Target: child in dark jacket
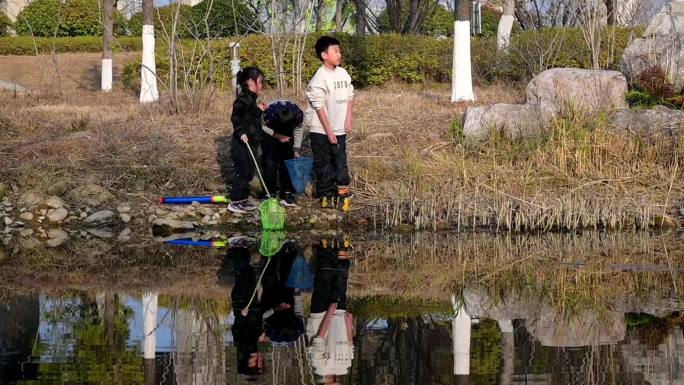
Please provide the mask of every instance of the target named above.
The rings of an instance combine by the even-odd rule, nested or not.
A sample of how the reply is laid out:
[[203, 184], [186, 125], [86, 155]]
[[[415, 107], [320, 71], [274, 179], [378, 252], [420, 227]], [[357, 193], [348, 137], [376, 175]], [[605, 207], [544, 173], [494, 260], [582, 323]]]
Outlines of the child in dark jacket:
[[263, 176], [268, 189], [272, 193], [279, 191], [280, 203], [287, 207], [296, 207], [296, 199], [293, 193], [294, 189], [284, 161], [299, 156], [299, 148], [294, 148], [294, 143], [301, 143], [303, 134], [302, 128], [303, 112], [295, 103], [285, 100], [278, 100], [271, 103], [264, 112], [264, 125], [263, 130], [266, 134], [262, 141], [262, 154]]
[[231, 120], [234, 130], [231, 145], [231, 156], [234, 167], [234, 175], [230, 195], [231, 202], [228, 207], [231, 212], [238, 213], [245, 213], [254, 210], [258, 207], [249, 201], [249, 187], [255, 171], [255, 165], [249, 150], [256, 154], [262, 139], [262, 116], [265, 105], [258, 105], [257, 98], [263, 88], [263, 73], [257, 67], [248, 67], [237, 73], [237, 82], [240, 87], [240, 91], [233, 105]]

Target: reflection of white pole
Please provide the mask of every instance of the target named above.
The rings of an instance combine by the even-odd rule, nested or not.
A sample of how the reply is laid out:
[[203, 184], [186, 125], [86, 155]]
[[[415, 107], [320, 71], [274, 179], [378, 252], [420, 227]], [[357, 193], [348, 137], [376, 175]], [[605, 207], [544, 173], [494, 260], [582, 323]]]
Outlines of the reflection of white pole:
[[502, 364], [500, 372], [500, 385], [507, 385], [512, 383], [514, 375], [514, 365], [515, 347], [512, 320], [499, 320], [497, 321], [502, 334], [501, 346], [502, 354]]
[[463, 304], [452, 295], [452, 303], [455, 315], [452, 321], [452, 335], [454, 359], [454, 375], [469, 375], [470, 357], [471, 326], [472, 324], [470, 315], [467, 313]]
[[142, 299], [144, 326], [144, 359], [154, 359], [156, 350], [156, 333], [158, 301], [158, 295], [155, 293], [145, 293]]

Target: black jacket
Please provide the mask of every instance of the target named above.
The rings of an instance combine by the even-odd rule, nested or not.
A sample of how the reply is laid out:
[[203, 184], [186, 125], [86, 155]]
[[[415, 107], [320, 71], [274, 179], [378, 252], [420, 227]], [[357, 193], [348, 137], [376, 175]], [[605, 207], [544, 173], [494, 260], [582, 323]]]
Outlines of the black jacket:
[[246, 134], [251, 142], [260, 142], [262, 135], [262, 111], [257, 104], [257, 95], [249, 90], [243, 90], [236, 99], [233, 104], [233, 109], [231, 117], [231, 121], [233, 125], [233, 137], [239, 139], [242, 134]]

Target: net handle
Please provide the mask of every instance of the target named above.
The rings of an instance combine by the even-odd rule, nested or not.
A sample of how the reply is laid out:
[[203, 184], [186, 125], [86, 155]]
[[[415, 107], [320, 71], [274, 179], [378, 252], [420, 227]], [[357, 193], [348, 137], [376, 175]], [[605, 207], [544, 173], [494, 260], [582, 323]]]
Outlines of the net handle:
[[271, 196], [265, 183], [264, 182], [262, 175], [259, 168], [258, 163], [252, 151], [251, 147], [249, 143], [245, 143], [252, 158], [254, 162], [257, 173], [264, 189], [269, 199]]
[[271, 260], [271, 258], [269, 257], [264, 267], [256, 284], [253, 292], [247, 305], [242, 309], [241, 313], [243, 316], [247, 316], [247, 314], [252, 303], [255, 297], [258, 290], [258, 288], [269, 265]]

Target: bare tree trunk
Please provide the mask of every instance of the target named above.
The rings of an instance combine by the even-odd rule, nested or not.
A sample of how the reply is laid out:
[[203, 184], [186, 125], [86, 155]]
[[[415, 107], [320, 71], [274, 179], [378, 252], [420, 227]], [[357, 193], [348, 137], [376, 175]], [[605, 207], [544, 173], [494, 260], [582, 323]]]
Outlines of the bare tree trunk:
[[366, 5], [364, 0], [354, 0], [356, 11], [356, 35], [365, 35], [366, 31]]
[[154, 4], [153, 0], [143, 0], [143, 9], [142, 54], [141, 83], [140, 102], [144, 103], [158, 101], [159, 97], [157, 86], [155, 48], [154, 25]]
[[324, 22], [323, 18], [324, 12], [324, 7], [325, 3], [324, 0], [317, 0], [316, 2], [315, 9], [314, 11], [316, 20], [315, 27], [315, 31], [318, 32], [322, 31]]
[[335, 24], [335, 31], [339, 33], [340, 32], [342, 32], [344, 18], [343, 11], [344, 13], [344, 8], [346, 4], [346, 0], [337, 0], [336, 3]]
[[616, 5], [615, 0], [605, 0], [605, 2], [607, 10], [607, 21], [608, 25], [612, 26], [616, 25], [617, 18], [616, 15]]
[[112, 0], [102, 0], [103, 24], [103, 50], [101, 74], [101, 90], [104, 92], [110, 92], [112, 89], [112, 71], [113, 73], [112, 54], [113, 28], [113, 12], [114, 8]]
[[472, 81], [471, 50], [470, 0], [459, 0], [456, 10], [457, 14], [457, 19], [454, 24], [454, 40], [453, 57], [452, 80], [452, 91], [451, 102], [471, 101], [475, 100]]
[[513, 24], [515, 19], [514, 17], [515, 7], [514, 0], [504, 0], [503, 14], [498, 25], [497, 36], [497, 49], [502, 50], [507, 50], [510, 43], [510, 37]]

